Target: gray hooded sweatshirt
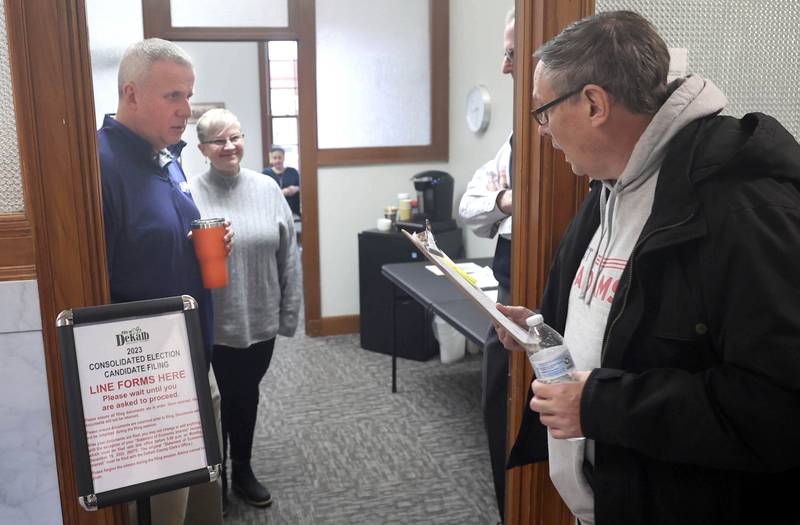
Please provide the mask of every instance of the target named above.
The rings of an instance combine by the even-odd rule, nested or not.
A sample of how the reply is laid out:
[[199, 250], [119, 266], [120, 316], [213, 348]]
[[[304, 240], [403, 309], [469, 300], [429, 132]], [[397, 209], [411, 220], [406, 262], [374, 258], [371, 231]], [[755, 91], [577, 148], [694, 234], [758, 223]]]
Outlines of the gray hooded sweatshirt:
[[[695, 75], [684, 78], [653, 118], [635, 146], [624, 170], [616, 181], [604, 181], [600, 201], [600, 224], [592, 239], [580, 264], [572, 285], [564, 337], [578, 370], [591, 370], [600, 366], [601, 345], [611, 305], [622, 275], [632, 251], [651, 212], [659, 172], [670, 141], [677, 133], [692, 121], [718, 112], [726, 106], [727, 98], [714, 84]], [[583, 474], [583, 458], [594, 461], [594, 444], [592, 440], [571, 441], [551, 438], [548, 434], [550, 475], [561, 496], [583, 525], [594, 525], [594, 496]]]

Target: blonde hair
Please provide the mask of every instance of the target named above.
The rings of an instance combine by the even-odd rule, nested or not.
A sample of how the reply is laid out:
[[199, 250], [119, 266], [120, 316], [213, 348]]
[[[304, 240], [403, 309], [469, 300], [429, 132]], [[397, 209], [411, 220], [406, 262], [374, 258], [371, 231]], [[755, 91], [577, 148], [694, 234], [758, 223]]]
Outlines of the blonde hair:
[[199, 118], [196, 125], [196, 129], [199, 142], [204, 142], [224, 129], [232, 125], [236, 125], [241, 129], [241, 125], [237, 117], [230, 110], [219, 108], [215, 108], [207, 111]]

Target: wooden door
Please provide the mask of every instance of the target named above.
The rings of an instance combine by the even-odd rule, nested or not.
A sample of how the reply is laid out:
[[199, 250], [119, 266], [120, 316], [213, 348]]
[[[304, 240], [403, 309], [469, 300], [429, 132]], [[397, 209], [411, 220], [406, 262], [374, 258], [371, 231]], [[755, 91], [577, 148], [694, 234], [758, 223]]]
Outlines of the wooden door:
[[65, 524], [110, 524], [127, 522], [124, 510], [118, 506], [91, 513], [79, 508], [69, 441], [63, 390], [62, 371], [56, 340], [55, 317], [62, 309], [106, 303], [109, 297], [101, 214], [93, 99], [83, 0], [5, 0], [5, 8], [26, 213], [31, 228], [21, 236], [32, 239], [32, 268], [16, 277], [37, 277], [52, 421], [63, 520]]
[[[587, 178], [574, 175], [561, 152], [556, 152], [549, 141], [539, 136], [537, 125], [531, 115], [532, 78], [535, 65], [531, 55], [540, 45], [556, 35], [571, 22], [594, 13], [594, 0], [516, 0], [514, 124], [514, 196], [512, 274], [512, 303], [536, 307], [540, 301], [552, 257], [560, 239], [588, 189]], [[512, 525], [569, 525], [573, 518], [550, 481], [546, 462], [508, 471], [506, 481], [506, 523]], [[532, 375], [524, 354], [513, 353], [510, 364], [508, 430], [510, 444], [515, 440]]]

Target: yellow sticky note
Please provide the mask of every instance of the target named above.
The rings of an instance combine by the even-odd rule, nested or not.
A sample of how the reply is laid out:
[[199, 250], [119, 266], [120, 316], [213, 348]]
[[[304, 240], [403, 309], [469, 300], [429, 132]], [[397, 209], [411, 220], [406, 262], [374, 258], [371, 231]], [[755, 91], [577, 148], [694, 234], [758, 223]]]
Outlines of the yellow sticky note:
[[450, 266], [460, 275], [472, 285], [475, 286], [477, 282], [476, 278], [470, 275], [460, 268], [454, 263], [452, 261], [446, 260], [447, 264]]

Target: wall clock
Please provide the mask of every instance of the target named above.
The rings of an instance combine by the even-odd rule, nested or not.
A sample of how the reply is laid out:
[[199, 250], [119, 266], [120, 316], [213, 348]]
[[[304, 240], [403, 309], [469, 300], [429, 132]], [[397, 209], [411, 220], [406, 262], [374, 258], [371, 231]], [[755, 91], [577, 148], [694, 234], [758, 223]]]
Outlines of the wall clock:
[[483, 133], [488, 127], [491, 114], [491, 105], [489, 92], [484, 85], [476, 85], [469, 90], [466, 101], [466, 120], [468, 128], [475, 133]]

